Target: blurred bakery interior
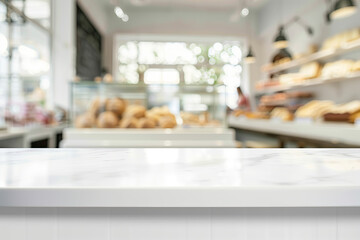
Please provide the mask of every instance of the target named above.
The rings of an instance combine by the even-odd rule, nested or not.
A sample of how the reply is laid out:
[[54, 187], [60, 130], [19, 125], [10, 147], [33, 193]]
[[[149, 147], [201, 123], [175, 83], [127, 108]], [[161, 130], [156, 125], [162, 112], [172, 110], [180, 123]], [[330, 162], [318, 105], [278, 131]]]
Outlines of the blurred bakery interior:
[[360, 0], [350, 0], [171, 0], [0, 0], [0, 147], [63, 148], [139, 147], [158, 148], [167, 147], [190, 148], [299, 148], [360, 147]]

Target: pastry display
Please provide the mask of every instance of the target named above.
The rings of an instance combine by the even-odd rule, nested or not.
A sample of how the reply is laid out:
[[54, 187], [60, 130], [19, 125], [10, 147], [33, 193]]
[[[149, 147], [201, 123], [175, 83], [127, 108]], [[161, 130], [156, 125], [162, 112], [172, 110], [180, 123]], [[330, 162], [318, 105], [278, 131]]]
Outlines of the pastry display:
[[124, 113], [124, 118], [138, 118], [136, 119], [144, 118], [146, 114], [146, 108], [144, 106], [140, 105], [131, 105], [127, 107]]
[[280, 81], [271, 79], [268, 81], [260, 81], [256, 83], [255, 87], [257, 90], [261, 90], [269, 87], [275, 87], [280, 85]]
[[360, 60], [355, 62], [354, 63], [352, 69], [353, 73], [354, 72], [360, 71]]
[[144, 106], [136, 104], [128, 104], [126, 100], [119, 98], [104, 99], [96, 98], [91, 103], [86, 113], [77, 117], [74, 122], [75, 128], [90, 128], [94, 127], [103, 128], [140, 128], [144, 129], [157, 128], [173, 128], [177, 126], [177, 121], [175, 115], [170, 112], [169, 108], [165, 106], [161, 107], [155, 107], [149, 110], [147, 110]]
[[119, 117], [121, 117], [125, 110], [127, 105], [126, 101], [122, 99], [118, 98], [111, 98], [113, 99], [108, 99], [106, 102], [106, 111], [110, 111], [114, 113]]
[[303, 92], [299, 91], [301, 92], [297, 92], [277, 93], [275, 94], [262, 96], [260, 99], [259, 108], [261, 111], [265, 111], [269, 112], [273, 110], [274, 108], [279, 107], [284, 107], [289, 110], [291, 111], [295, 111], [296, 110], [301, 106], [305, 104], [311, 99], [313, 98], [313, 94], [310, 92]]
[[353, 71], [353, 68], [355, 64], [355, 62], [351, 60], [342, 60], [338, 61], [329, 63], [326, 63], [322, 71], [321, 76], [325, 78], [330, 78], [341, 77], [345, 76]]
[[335, 105], [332, 101], [323, 101], [315, 100], [308, 103], [301, 107], [295, 112], [295, 116], [299, 118], [310, 118], [315, 120], [320, 118], [325, 114], [329, 112], [331, 112]]
[[277, 118], [282, 120], [283, 121], [292, 121], [294, 117], [292, 113], [286, 108], [282, 107], [277, 107], [272, 110], [270, 114], [271, 118]]
[[162, 128], [175, 128], [177, 125], [176, 119], [172, 118], [174, 117], [166, 116], [164, 116], [159, 119], [159, 126]]
[[325, 114], [324, 115], [324, 120], [326, 121], [345, 122], [351, 122], [353, 123], [357, 117], [356, 117], [360, 112], [360, 101], [353, 101], [345, 104], [337, 105], [336, 105], [332, 110]]
[[350, 116], [349, 121], [352, 123], [354, 123], [360, 120], [360, 112], [356, 113], [355, 113]]
[[93, 115], [94, 117], [98, 117], [98, 115], [102, 112], [106, 111], [106, 106], [105, 108], [106, 101], [99, 98], [96, 98], [91, 104], [89, 109], [89, 113]]
[[184, 125], [197, 126], [217, 126], [222, 124], [219, 121], [215, 120], [211, 120], [208, 112], [204, 112], [200, 114], [195, 114], [187, 112], [181, 112], [180, 116]]
[[75, 127], [78, 128], [92, 128], [95, 124], [95, 119], [93, 115], [89, 113], [86, 113], [79, 116], [75, 119]]
[[318, 62], [313, 62], [306, 64], [302, 66], [299, 72], [299, 73], [303, 78], [307, 80], [307, 79], [311, 79], [316, 78], [320, 75], [321, 71], [321, 64]]
[[322, 50], [331, 50], [340, 48], [343, 44], [349, 43], [360, 39], [360, 29], [353, 29], [336, 35], [324, 41], [322, 48]]
[[97, 120], [97, 126], [100, 128], [114, 128], [118, 127], [118, 124], [119, 120], [117, 116], [112, 112], [108, 111], [100, 114]]
[[269, 115], [263, 112], [249, 112], [245, 113], [245, 116], [249, 119], [268, 119], [270, 118]]
[[143, 118], [139, 120], [138, 121], [138, 128], [155, 128], [157, 126], [157, 122], [154, 119], [150, 118]]
[[304, 80], [305, 80], [303, 76], [299, 73], [289, 73], [287, 74], [283, 74], [279, 76], [279, 80], [281, 84], [282, 85], [286, 85], [291, 84], [298, 83]]
[[136, 118], [126, 118], [122, 120], [121, 119], [119, 127], [122, 128], [139, 128], [139, 120]]
[[306, 80], [311, 79], [318, 78], [321, 72], [321, 67], [320, 63], [316, 62], [312, 62], [302, 66], [299, 72], [295, 73], [293, 73], [283, 74], [279, 76], [279, 80], [281, 84], [288, 84], [299, 83]]

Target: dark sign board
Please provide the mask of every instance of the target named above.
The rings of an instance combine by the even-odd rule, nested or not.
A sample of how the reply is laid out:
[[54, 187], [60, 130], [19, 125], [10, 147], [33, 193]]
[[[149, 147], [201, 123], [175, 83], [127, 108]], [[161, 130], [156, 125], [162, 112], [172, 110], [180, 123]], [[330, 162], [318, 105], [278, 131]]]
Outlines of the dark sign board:
[[101, 60], [102, 54], [102, 39], [101, 35], [94, 26], [86, 15], [77, 4], [77, 12], [76, 39], [76, 43], [77, 47], [76, 54], [76, 75], [82, 78], [90, 80], [94, 80], [94, 78], [101, 75], [102, 64]]

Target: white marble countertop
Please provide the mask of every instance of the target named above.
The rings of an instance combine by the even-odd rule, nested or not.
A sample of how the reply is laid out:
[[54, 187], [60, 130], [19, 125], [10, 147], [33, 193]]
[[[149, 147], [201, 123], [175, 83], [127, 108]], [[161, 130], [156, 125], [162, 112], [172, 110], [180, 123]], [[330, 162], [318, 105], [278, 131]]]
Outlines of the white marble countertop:
[[0, 149], [0, 207], [51, 207], [55, 206], [60, 207], [285, 207], [360, 206], [360, 149], [213, 149], [54, 149], [50, 150], [14, 149]]

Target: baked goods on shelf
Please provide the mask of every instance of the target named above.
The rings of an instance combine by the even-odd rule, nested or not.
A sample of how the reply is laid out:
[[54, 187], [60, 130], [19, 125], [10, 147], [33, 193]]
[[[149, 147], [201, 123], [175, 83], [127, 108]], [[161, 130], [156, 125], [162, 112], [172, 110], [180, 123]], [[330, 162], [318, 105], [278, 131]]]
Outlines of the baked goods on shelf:
[[245, 116], [249, 119], [269, 119], [270, 117], [267, 113], [261, 112], [249, 112], [245, 113]]
[[332, 110], [325, 114], [324, 115], [324, 120], [326, 121], [345, 122], [354, 122], [360, 112], [360, 101], [353, 101], [345, 104], [337, 105], [332, 109]]
[[322, 67], [320, 63], [318, 62], [313, 62], [306, 64], [302, 66], [299, 72], [301, 76], [305, 79], [311, 79], [316, 78], [320, 75]]
[[349, 43], [360, 39], [360, 30], [358, 27], [357, 29], [353, 29], [336, 35], [325, 40], [322, 47], [322, 50], [331, 50], [340, 48], [343, 44]]
[[[351, 47], [353, 44], [356, 48], [356, 46], [360, 40], [360, 28], [356, 28], [336, 35], [329, 38], [324, 41], [320, 50], [320, 52], [323, 51], [337, 50], [347, 44], [351, 44], [346, 47]], [[282, 57], [278, 59], [274, 58], [272, 59], [272, 63], [264, 65], [262, 68], [263, 71], [266, 72], [273, 70], [273, 68], [284, 63], [290, 62], [292, 58], [290, 57]], [[317, 52], [317, 47], [313, 46], [310, 46], [310, 48], [308, 52], [303, 54], [296, 54], [294, 58], [292, 59], [299, 60]], [[301, 61], [297, 61], [299, 62], [296, 62], [296, 66], [301, 63]], [[283, 69], [279, 69], [279, 71], [281, 70]]]
[[354, 72], [360, 71], [360, 60], [355, 62], [354, 63], [352, 69], [353, 73]]
[[324, 101], [314, 100], [310, 102], [301, 107], [295, 112], [295, 116], [298, 118], [310, 118], [315, 120], [320, 118], [325, 114], [329, 112], [334, 108], [335, 104], [331, 101]]
[[272, 79], [268, 80], [270, 81], [260, 81], [256, 83], [255, 87], [257, 90], [261, 90], [271, 87], [275, 87], [280, 86], [280, 81]]
[[271, 118], [281, 119], [283, 121], [292, 121], [294, 117], [292, 113], [286, 108], [282, 107], [277, 107], [272, 110], [270, 114]]
[[283, 74], [279, 76], [280, 83], [283, 84], [288, 84], [299, 83], [306, 80], [311, 79], [317, 78], [320, 74], [321, 72], [321, 67], [320, 63], [316, 62], [313, 62], [306, 64], [301, 67], [299, 72], [297, 73], [293, 73]]
[[260, 99], [259, 108], [263, 111], [271, 111], [276, 107], [286, 107], [288, 110], [293, 111], [297, 109], [299, 107], [305, 104], [311, 99], [313, 98], [313, 94], [310, 92], [287, 92], [285, 93], [277, 93], [275, 94], [262, 96]]
[[328, 63], [326, 63], [321, 73], [321, 76], [325, 78], [330, 78], [341, 77], [345, 76], [353, 71], [355, 63], [353, 60], [339, 60], [339, 61]]

